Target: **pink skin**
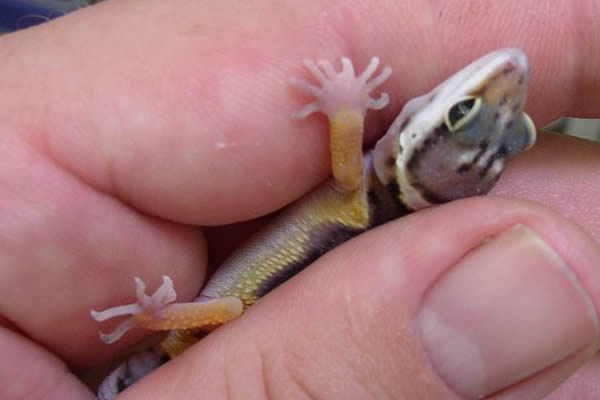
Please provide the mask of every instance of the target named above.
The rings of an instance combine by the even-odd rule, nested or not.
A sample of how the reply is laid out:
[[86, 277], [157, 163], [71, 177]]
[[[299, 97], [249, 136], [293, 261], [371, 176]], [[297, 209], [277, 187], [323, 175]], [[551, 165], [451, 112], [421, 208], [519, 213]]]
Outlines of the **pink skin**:
[[[599, 98], [600, 43], [595, 0], [557, 2], [552, 9], [535, 0], [513, 0], [482, 5], [461, 1], [388, 3], [386, 10], [365, 2], [271, 2], [262, 6], [244, 7], [223, 2], [123, 0], [97, 5], [43, 26], [0, 38], [0, 114], [2, 167], [0, 171], [0, 322], [0, 399], [68, 398], [88, 399], [93, 397], [73, 374], [65, 373], [65, 364], [77, 372], [106, 360], [144, 334], [132, 333], [111, 347], [98, 341], [98, 325], [89, 316], [89, 310], [129, 302], [132, 298], [132, 276], [142, 276], [152, 290], [166, 273], [173, 278], [180, 300], [190, 300], [201, 287], [207, 270], [207, 249], [223, 255], [232, 244], [230, 232], [242, 237], [245, 224], [199, 230], [186, 224], [220, 226], [269, 213], [301, 196], [329, 173], [325, 118], [316, 117], [294, 123], [288, 116], [308, 100], [288, 85], [288, 77], [307, 77], [300, 60], [308, 58], [336, 60], [346, 54], [360, 71], [374, 54], [395, 71], [382, 88], [390, 94], [391, 105], [367, 119], [367, 140], [372, 143], [408, 99], [426, 91], [480, 54], [507, 45], [523, 48], [529, 56], [533, 73], [528, 110], [539, 127], [561, 115], [600, 117]], [[458, 203], [393, 223], [340, 249], [254, 307], [246, 316], [221, 330], [127, 394], [123, 399], [188, 398], [200, 390], [215, 399], [227, 392], [294, 394], [301, 389], [325, 398], [330, 390], [354, 390], [346, 376], [368, 393], [403, 388], [424, 397], [446, 392], [424, 361], [413, 331], [407, 328], [417, 300], [437, 275], [432, 268], [408, 269], [404, 278], [418, 283], [412, 291], [382, 290], [375, 273], [364, 266], [381, 265], [422, 244], [418, 235], [432, 235], [431, 224], [436, 224], [439, 239], [460, 237], [452, 255], [427, 250], [419, 263], [431, 266], [428, 254], [448, 263], [468, 246], [504, 229], [511, 222], [528, 222], [571, 263], [599, 309], [600, 248], [589, 236], [599, 240], [600, 145], [542, 135], [537, 146], [510, 167], [495, 193], [537, 200], [559, 213], [519, 200], [478, 199]], [[554, 399], [597, 393], [599, 362], [594, 360], [556, 393]], [[382, 295], [360, 297], [387, 304], [396, 317], [359, 312], [363, 303], [348, 303], [347, 292]], [[342, 349], [356, 346], [357, 334], [369, 357], [353, 358]], [[278, 319], [277, 331], [266, 330], [263, 321]], [[358, 269], [342, 265], [349, 257]], [[328, 310], [320, 320], [314, 310]], [[563, 217], [579, 223], [586, 233]], [[350, 370], [330, 368], [346, 364]]]

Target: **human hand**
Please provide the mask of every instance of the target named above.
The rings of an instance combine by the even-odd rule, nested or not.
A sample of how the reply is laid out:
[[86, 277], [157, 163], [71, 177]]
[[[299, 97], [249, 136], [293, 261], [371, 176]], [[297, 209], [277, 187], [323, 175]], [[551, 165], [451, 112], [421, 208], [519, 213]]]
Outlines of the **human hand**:
[[[367, 128], [371, 143], [381, 134], [407, 99], [424, 92], [471, 60], [491, 49], [508, 46], [522, 47], [530, 57], [533, 77], [528, 110], [539, 127], [559, 115], [599, 116], [597, 97], [598, 45], [596, 24], [583, 21], [595, 15], [592, 1], [575, 5], [566, 1], [550, 11], [532, 0], [483, 5], [458, 2], [372, 5], [329, 2], [261, 4], [174, 2], [124, 0], [102, 4], [36, 28], [0, 38], [3, 149], [0, 243], [4, 265], [0, 270], [0, 302], [4, 328], [0, 332], [0, 397], [10, 399], [43, 397], [83, 399], [93, 396], [75, 377], [65, 372], [63, 361], [75, 372], [109, 358], [141, 336], [133, 333], [111, 348], [97, 340], [98, 325], [89, 318], [89, 310], [130, 301], [133, 276], [139, 275], [155, 286], [166, 272], [174, 279], [181, 300], [191, 299], [199, 291], [212, 255], [225, 252], [240, 224], [201, 232], [189, 224], [222, 225], [260, 216], [288, 204], [322, 180], [329, 172], [325, 120], [316, 118], [294, 124], [288, 117], [303, 102], [287, 84], [287, 77], [300, 75], [302, 57], [334, 59], [344, 54], [364, 62], [376, 54], [395, 69], [387, 88], [393, 103], [381, 113], [370, 116]], [[195, 398], [200, 391], [207, 397], [346, 398], [384, 397], [431, 398], [449, 396], [460, 384], [438, 374], [440, 361], [421, 332], [422, 305], [433, 306], [431, 294], [441, 276], [477, 253], [472, 248], [520, 223], [527, 226], [569, 264], [593, 304], [599, 305], [598, 277], [600, 224], [598, 217], [598, 144], [542, 135], [537, 146], [509, 168], [496, 192], [540, 201], [581, 224], [587, 234], [560, 215], [526, 201], [488, 198], [465, 200], [403, 218], [360, 237], [327, 255], [304, 273], [270, 294], [241, 318], [227, 325], [124, 394], [123, 398]], [[537, 398], [587, 359], [597, 347], [597, 333], [584, 313], [589, 307], [566, 313], [565, 307], [581, 301], [563, 275], [550, 268], [525, 267], [510, 276], [540, 296], [547, 295], [548, 282], [565, 291], [570, 302], [553, 303], [556, 291], [534, 317], [564, 310], [526, 344], [542, 361], [576, 352], [577, 356], [513, 388]], [[568, 398], [596, 390], [592, 374], [599, 368], [596, 359], [580, 373], [577, 385], [565, 386], [554, 396]], [[504, 386], [513, 383], [497, 358], [483, 360], [494, 380], [465, 374], [460, 377]], [[538, 370], [525, 352], [500, 352], [508, 366], [530, 368], [527, 377]], [[483, 279], [473, 289], [497, 289], [497, 279]], [[521, 306], [512, 291], [501, 306], [509, 310]], [[559, 343], [545, 340], [552, 329], [562, 329]], [[471, 292], [455, 296], [454, 306], [468, 302]], [[550, 264], [541, 251], [538, 267]], [[540, 34], [561, 39], [543, 43]], [[519, 325], [511, 322], [509, 332], [518, 332]], [[509, 251], [499, 252], [508, 265]]]

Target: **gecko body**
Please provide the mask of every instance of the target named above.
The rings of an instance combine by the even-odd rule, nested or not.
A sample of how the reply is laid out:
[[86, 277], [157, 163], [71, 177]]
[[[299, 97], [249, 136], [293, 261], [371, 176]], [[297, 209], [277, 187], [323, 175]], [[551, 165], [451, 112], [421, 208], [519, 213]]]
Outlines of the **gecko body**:
[[134, 326], [170, 331], [160, 346], [135, 355], [110, 374], [99, 388], [99, 399], [108, 400], [169, 358], [178, 355], [205, 333], [234, 318], [270, 291], [303, 269], [327, 251], [371, 228], [416, 210], [457, 199], [486, 193], [494, 186], [508, 161], [535, 142], [535, 127], [523, 109], [525, 103], [529, 73], [526, 56], [518, 49], [503, 49], [491, 53], [468, 65], [429, 93], [409, 101], [374, 149], [363, 155], [361, 148], [365, 113], [369, 109], [380, 109], [388, 103], [386, 93], [374, 100], [370, 93], [390, 75], [391, 69], [385, 68], [377, 77], [371, 78], [379, 62], [375, 57], [362, 74], [356, 77], [349, 59], [342, 59], [343, 70], [338, 74], [329, 63], [306, 61], [306, 66], [321, 86], [297, 80], [292, 84], [316, 96], [316, 100], [302, 109], [297, 115], [304, 118], [313, 112], [323, 112], [329, 117], [333, 171], [333, 178], [285, 210], [229, 258], [210, 279], [195, 302], [177, 304], [171, 280], [165, 276], [163, 284], [152, 296], [146, 295], [143, 281], [136, 277], [137, 303], [91, 313], [99, 321], [123, 315], [131, 315], [113, 333], [100, 335], [105, 342], [113, 342]]

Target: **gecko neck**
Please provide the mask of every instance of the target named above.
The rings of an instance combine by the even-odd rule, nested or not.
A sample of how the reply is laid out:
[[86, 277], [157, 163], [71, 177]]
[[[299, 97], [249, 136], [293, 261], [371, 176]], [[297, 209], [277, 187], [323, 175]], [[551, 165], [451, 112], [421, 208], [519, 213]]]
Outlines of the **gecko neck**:
[[371, 212], [371, 216], [372, 226], [376, 226], [415, 211], [406, 206], [401, 200], [400, 195], [400, 189], [397, 183], [393, 180], [389, 183], [385, 183], [381, 181], [376, 171], [376, 166], [374, 162], [373, 149], [365, 154], [364, 174], [368, 190], [368, 194]]

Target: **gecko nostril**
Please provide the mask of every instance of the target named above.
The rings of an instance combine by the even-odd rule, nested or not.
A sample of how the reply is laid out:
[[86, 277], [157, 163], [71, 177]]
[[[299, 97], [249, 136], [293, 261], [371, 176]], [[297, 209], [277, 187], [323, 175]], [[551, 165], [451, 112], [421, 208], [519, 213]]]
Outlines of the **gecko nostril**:
[[507, 61], [507, 62], [505, 66], [502, 71], [503, 74], [508, 74], [516, 69], [516, 64], [512, 61]]

